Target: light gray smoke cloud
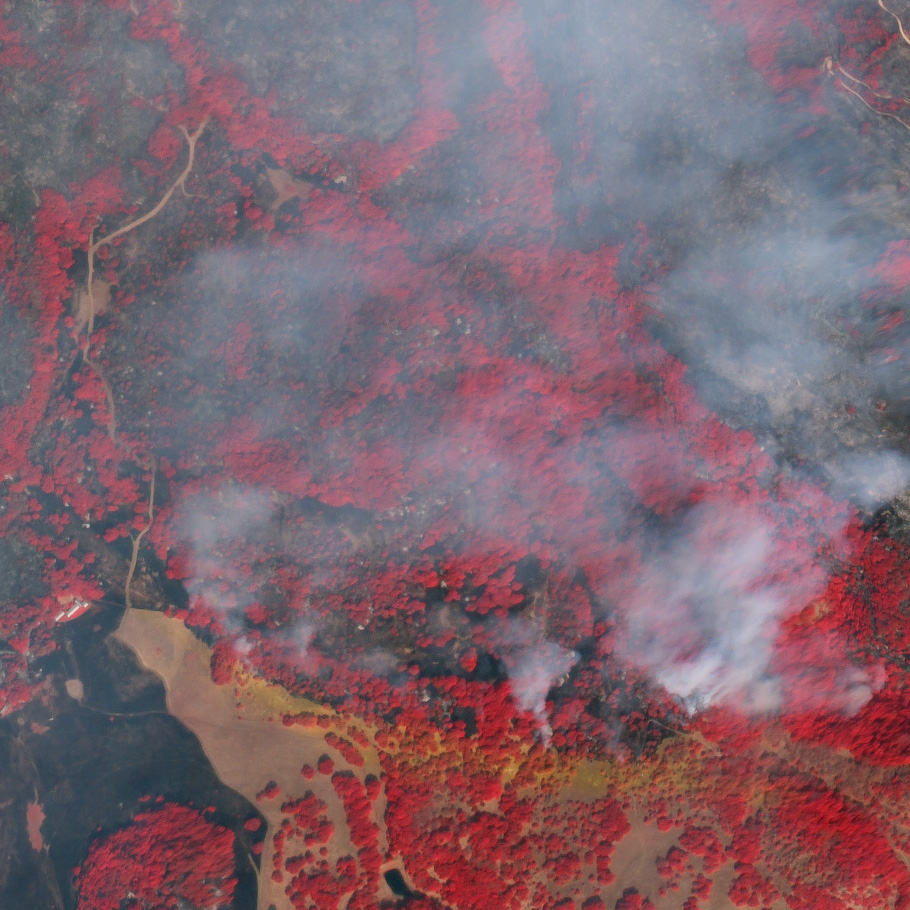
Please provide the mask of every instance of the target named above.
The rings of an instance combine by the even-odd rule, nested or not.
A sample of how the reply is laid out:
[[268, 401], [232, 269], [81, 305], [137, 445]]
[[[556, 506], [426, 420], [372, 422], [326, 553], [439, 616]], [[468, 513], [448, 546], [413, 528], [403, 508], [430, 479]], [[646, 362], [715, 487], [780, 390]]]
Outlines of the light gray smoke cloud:
[[202, 597], [207, 604], [220, 612], [228, 629], [237, 629], [241, 612], [252, 600], [248, 592], [249, 580], [238, 570], [244, 559], [247, 540], [273, 513], [270, 491], [238, 484], [227, 484], [216, 490], [192, 495], [179, 503], [178, 534], [189, 555], [189, 576], [185, 583], [190, 596]]
[[579, 658], [577, 653], [547, 639], [540, 629], [518, 617], [496, 623], [490, 634], [496, 644], [496, 651], [505, 666], [515, 704], [522, 711], [532, 713], [543, 741], [548, 744], [552, 733], [546, 708], [546, 697], [550, 690], [562, 682]]
[[[690, 711], [717, 703], [727, 703], [751, 713], [773, 712], [781, 707], [788, 681], [773, 671], [774, 646], [781, 622], [822, 594], [827, 577], [812, 566], [812, 551], [783, 558], [782, 553], [790, 550], [773, 523], [759, 515], [727, 503], [711, 504], [692, 509], [679, 531], [644, 564], [639, 583], [622, 606], [624, 650], [635, 663], [647, 667], [658, 682], [681, 699]], [[844, 659], [836, 671], [837, 685], [832, 691], [813, 690], [809, 697], [815, 706], [854, 711], [872, 694], [873, 678]], [[826, 529], [835, 538], [842, 528]]]
[[[649, 285], [653, 324], [668, 350], [682, 359], [701, 398], [727, 421], [754, 434], [780, 476], [802, 484], [804, 497], [848, 498], [870, 513], [910, 485], [906, 442], [886, 421], [888, 406], [910, 396], [900, 365], [910, 353], [904, 337], [887, 338], [868, 302], [882, 291], [871, 267], [907, 207], [887, 185], [901, 160], [887, 122], [872, 120], [878, 140], [860, 140], [860, 121], [870, 115], [828, 82], [830, 115], [784, 106], [747, 62], [744, 34], [711, 21], [695, 0], [651, 0], [631, 5], [572, 0], [559, 8], [562, 32], [553, 32], [554, 4], [529, 0], [521, 6], [540, 79], [551, 95], [543, 127], [562, 160], [556, 187], [569, 241], [591, 248], [602, 243], [627, 243], [641, 224], [645, 265], [621, 257], [618, 278], [629, 286]], [[760, 518], [731, 501], [715, 500], [658, 529], [638, 577], [617, 609], [627, 659], [638, 663], [690, 708], [725, 701], [755, 712], [778, 710], [787, 684], [773, 669], [774, 645], [783, 621], [820, 595], [825, 577], [809, 570], [813, 552], [807, 543], [805, 576], [782, 582], [780, 530], [768, 514]], [[262, 338], [288, 369], [274, 378], [311, 379], [327, 368], [363, 301], [349, 275], [359, 263], [321, 250], [283, 258], [258, 252], [214, 254], [197, 268], [200, 288], [267, 301], [277, 273], [285, 300], [297, 295], [297, 318], [265, 328]], [[466, 442], [457, 477], [434, 480], [433, 498], [416, 507], [431, 512], [439, 499], [464, 505], [466, 531], [500, 530], [497, 514], [519, 499], [544, 529], [560, 495], [535, 490], [527, 469], [533, 452], [551, 429], [541, 417], [538, 437], [479, 439], [471, 423], [408, 426], [396, 410], [391, 435], [416, 464], [433, 463], [447, 448]], [[417, 229], [451, 222], [460, 228], [433, 234], [439, 260], [463, 255], [446, 237], [471, 237], [473, 210], [467, 201], [487, 190], [455, 136], [426, 176], [424, 164], [400, 176], [401, 195], [380, 199], [390, 213]], [[574, 665], [574, 653], [516, 625], [498, 632], [516, 701], [545, 727], [545, 693]], [[611, 446], [659, 450], [660, 440], [633, 414], [612, 424], [588, 450], [608, 463]], [[463, 91], [493, 77], [477, 30], [483, 15], [477, 13], [457, 40], [466, 48], [452, 81]], [[844, 657], [837, 691], [816, 693], [819, 703], [855, 711], [876, 685]], [[850, 170], [838, 156], [858, 147], [884, 176], [857, 191], [821, 178], [826, 169]], [[823, 508], [796, 504], [815, 537], [837, 550], [844, 528], [832, 527]], [[576, 464], [562, 477], [562, 491], [597, 483], [601, 465]], [[497, 477], [496, 491], [483, 500], [465, 498], [470, 476]], [[569, 560], [590, 543], [590, 529], [567, 529], [563, 543]], [[831, 48], [822, 37], [799, 49], [819, 71]], [[200, 553], [218, 546], [205, 521], [188, 531]], [[514, 401], [491, 393], [490, 408], [507, 424]], [[369, 373], [370, 363], [334, 365], [348, 379]], [[603, 523], [619, 531], [630, 518], [619, 504]], [[240, 47], [249, 18], [240, 17], [227, 44]], [[252, 525], [263, 518], [255, 491], [248, 511]], [[281, 431], [263, 400], [260, 423]], [[674, 493], [683, 502], [690, 480], [680, 477]], [[828, 132], [826, 144], [805, 138], [814, 129]], [[265, 80], [278, 55], [258, 66]], [[541, 226], [518, 224], [516, 237]], [[893, 210], [880, 218], [883, 196]], [[223, 317], [213, 305], [212, 330]], [[910, 313], [902, 298], [888, 304]], [[447, 47], [447, 65], [460, 58]], [[513, 330], [503, 317], [501, 335]]]
[[846, 457], [839, 461], [829, 463], [825, 466], [834, 488], [870, 511], [887, 502], [907, 489], [910, 484], [910, 460], [891, 449], [879, 452], [867, 452]]
[[[870, 515], [910, 486], [905, 420], [910, 392], [905, 367], [910, 351], [906, 332], [892, 328], [908, 316], [908, 299], [884, 289], [874, 267], [887, 244], [906, 233], [908, 150], [904, 128], [872, 113], [823, 72], [825, 58], [840, 51], [836, 17], [818, 9], [819, 33], [788, 32], [786, 53], [803, 67], [817, 66], [825, 107], [778, 98], [747, 60], [746, 32], [705, 19], [691, 2], [656, 0], [626, 6], [578, 1], [569, 15], [580, 51], [565, 69], [582, 80], [591, 100], [585, 125], [596, 159], [596, 183], [579, 181], [593, 207], [599, 194], [610, 199], [599, 215], [604, 237], [618, 236], [617, 224], [639, 217], [647, 225], [649, 264], [620, 274], [632, 284], [651, 276], [655, 329], [669, 350], [682, 359], [703, 401], [733, 425], [753, 432], [780, 476], [800, 485], [802, 495], [848, 499]], [[773, 671], [774, 644], [783, 620], [804, 608], [823, 589], [824, 577], [809, 571], [813, 545], [806, 544], [806, 585], [780, 583], [778, 526], [725, 503], [696, 507], [682, 523], [661, 531], [654, 555], [645, 560], [641, 580], [620, 607], [628, 658], [646, 665], [655, 679], [693, 708], [721, 701], [756, 711], [776, 710], [789, 683]], [[834, 690], [804, 696], [815, 706], [853, 712], [878, 684], [844, 656]], [[844, 528], [831, 526], [824, 509], [794, 502], [815, 537], [837, 551]], [[884, 69], [895, 97], [910, 97], [906, 47], [898, 43]], [[543, 55], [549, 42], [542, 26], [537, 39]]]
[[[272, 534], [266, 526], [275, 514], [275, 494], [265, 488], [226, 482], [217, 489], [191, 495], [178, 503], [176, 524], [178, 536], [188, 555], [189, 576], [184, 583], [191, 598], [198, 596], [207, 608], [215, 611], [220, 623], [230, 637], [234, 650], [243, 657], [255, 648], [268, 649], [274, 655], [284, 655], [297, 665], [316, 635], [316, 628], [306, 612], [285, 623], [266, 637], [255, 640], [246, 633], [245, 611], [254, 601], [249, 570], [243, 571], [257, 556]], [[257, 572], [253, 585], [261, 590], [270, 576]]]

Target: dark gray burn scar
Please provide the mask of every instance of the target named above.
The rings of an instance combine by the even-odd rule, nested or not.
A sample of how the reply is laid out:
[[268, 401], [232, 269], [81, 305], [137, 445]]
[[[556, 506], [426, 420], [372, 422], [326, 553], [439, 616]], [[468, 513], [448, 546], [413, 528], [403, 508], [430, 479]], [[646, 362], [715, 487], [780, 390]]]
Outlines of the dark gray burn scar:
[[383, 141], [391, 140], [410, 120], [416, 101], [418, 86], [416, 60], [417, 23], [412, 3], [401, 0], [355, 3], [319, 2], [301, 3], [290, 0], [275, 0], [261, 4], [219, 3], [212, 8], [207, 28], [211, 28], [211, 37], [225, 55], [235, 60], [253, 91], [263, 94], [274, 88], [280, 107], [305, 119], [309, 130]]

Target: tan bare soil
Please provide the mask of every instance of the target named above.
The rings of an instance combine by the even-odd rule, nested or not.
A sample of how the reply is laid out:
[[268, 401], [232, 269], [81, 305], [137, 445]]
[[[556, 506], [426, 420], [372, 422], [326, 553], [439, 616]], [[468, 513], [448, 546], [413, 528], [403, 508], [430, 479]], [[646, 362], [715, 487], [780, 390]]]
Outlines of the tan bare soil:
[[[272, 836], [282, 821], [281, 804], [288, 798], [300, 798], [309, 789], [326, 804], [336, 831], [330, 842], [328, 860], [357, 852], [352, 848], [343, 805], [335, 793], [328, 776], [318, 773], [312, 781], [301, 777], [300, 768], [305, 763], [315, 767], [323, 752], [330, 755], [338, 769], [349, 769], [362, 778], [366, 773], [379, 771], [373, 754], [366, 752], [364, 769], [353, 769], [324, 742], [325, 729], [282, 725], [282, 714], [304, 711], [327, 713], [318, 706], [259, 680], [236, 674], [234, 684], [215, 686], [210, 677], [210, 650], [179, 621], [156, 612], [128, 609], [115, 636], [135, 651], [144, 665], [161, 676], [166, 686], [168, 710], [195, 733], [220, 779], [258, 806], [270, 826], [262, 854], [258, 909], [294, 910], [281, 884], [271, 881], [273, 850]], [[270, 781], [277, 783], [281, 792], [273, 799], [256, 799]], [[377, 818], [381, 834], [380, 850], [386, 845], [382, 817]], [[392, 896], [384, 891], [378, 897]]]
[[287, 201], [294, 198], [304, 200], [311, 194], [313, 187], [306, 182], [292, 177], [289, 173], [281, 169], [266, 168], [266, 175], [276, 197], [269, 207], [269, 211], [275, 211]]
[[45, 814], [41, 805], [37, 802], [29, 802], [26, 811], [26, 818], [28, 838], [31, 846], [35, 851], [39, 851], [43, 849], [44, 845], [41, 833], [41, 827], [45, 819]]
[[77, 292], [73, 303], [76, 333], [81, 333], [93, 322], [94, 318], [105, 313], [109, 310], [111, 301], [111, 285], [102, 279], [94, 278], [92, 282], [91, 295], [85, 287]]

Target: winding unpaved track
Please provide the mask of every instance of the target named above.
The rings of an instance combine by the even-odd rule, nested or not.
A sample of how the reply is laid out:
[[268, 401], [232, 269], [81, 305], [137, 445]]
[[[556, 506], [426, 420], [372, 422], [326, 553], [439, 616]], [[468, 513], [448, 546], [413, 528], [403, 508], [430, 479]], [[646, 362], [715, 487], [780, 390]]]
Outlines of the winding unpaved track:
[[[836, 74], [842, 88], [855, 97], [866, 107], [878, 115], [895, 121], [910, 132], [910, 123], [895, 113], [877, 108], [868, 101], [856, 87], [861, 86], [877, 98], [886, 102], [901, 100], [906, 102], [907, 99], [897, 99], [892, 96], [879, 92], [868, 83], [846, 71], [839, 63], [834, 63], [833, 58], [829, 57], [824, 60], [823, 68], [827, 73], [832, 75]], [[878, 5], [883, 11], [894, 19], [903, 43], [910, 47], [910, 38], [899, 15], [884, 4], [883, 0], [878, 0]]]
[[[178, 127], [188, 145], [187, 161], [183, 169], [158, 202], [153, 208], [95, 241], [94, 230], [90, 231], [87, 253], [88, 268], [85, 286], [77, 295], [76, 304], [77, 332], [85, 331], [80, 351], [84, 362], [97, 376], [104, 390], [109, 410], [108, 432], [112, 441], [118, 442], [116, 408], [113, 392], [99, 364], [91, 355], [91, 348], [95, 317], [109, 304], [110, 288], [108, 284], [95, 278], [95, 258], [98, 250], [155, 218], [164, 208], [178, 188], [189, 197], [185, 184], [194, 166], [197, 143], [208, 123], [208, 118], [204, 118], [192, 134], [182, 124]], [[96, 291], [103, 296], [96, 298]]]

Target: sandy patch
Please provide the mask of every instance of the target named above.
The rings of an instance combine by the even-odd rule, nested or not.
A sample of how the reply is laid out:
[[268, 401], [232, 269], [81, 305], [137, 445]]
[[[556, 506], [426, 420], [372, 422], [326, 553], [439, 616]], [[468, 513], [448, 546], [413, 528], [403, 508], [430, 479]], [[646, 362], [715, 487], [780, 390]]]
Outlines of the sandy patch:
[[90, 295], [85, 287], [77, 293], [73, 305], [73, 313], [75, 320], [75, 328], [78, 334], [86, 329], [94, 318], [105, 313], [109, 310], [112, 296], [110, 283], [98, 278], [93, 278]]
[[43, 839], [41, 833], [41, 827], [45, 818], [45, 814], [41, 805], [37, 802], [29, 802], [26, 811], [26, 818], [28, 838], [31, 846], [36, 852], [42, 850], [44, 846]]
[[266, 168], [266, 175], [275, 194], [275, 198], [269, 207], [269, 211], [275, 211], [287, 201], [294, 198], [304, 200], [313, 192], [313, 186], [306, 182], [292, 177], [289, 173], [281, 169]]
[[81, 702], [84, 697], [84, 687], [82, 681], [77, 678], [73, 678], [65, 681], [65, 689], [68, 695], [75, 700]]

